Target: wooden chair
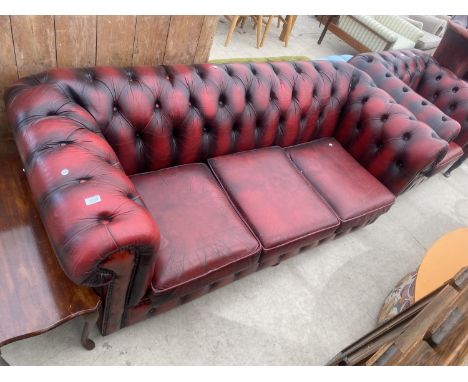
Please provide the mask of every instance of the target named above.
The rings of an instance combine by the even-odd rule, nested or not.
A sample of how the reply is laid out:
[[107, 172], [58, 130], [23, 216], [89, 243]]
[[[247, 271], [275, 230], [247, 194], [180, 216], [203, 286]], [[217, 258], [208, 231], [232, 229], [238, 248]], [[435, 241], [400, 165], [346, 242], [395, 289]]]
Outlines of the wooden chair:
[[[235, 29], [239, 24], [243, 30], [245, 22], [249, 16], [224, 16], [230, 23], [230, 27], [225, 42], [224, 46], [227, 47], [231, 39]], [[257, 41], [256, 46], [258, 49], [261, 45], [262, 35], [263, 20], [263, 16], [250, 16], [254, 23], [253, 28], [258, 30], [256, 31]]]
[[280, 35], [280, 40], [284, 42], [287, 48], [288, 43], [292, 30], [298, 16], [291, 15], [285, 16], [277, 15], [279, 16], [269, 16], [266, 22], [264, 21], [266, 25], [263, 34], [260, 44], [260, 47], [262, 47], [269, 31], [270, 30], [271, 24], [274, 18], [277, 18], [277, 28], [281, 27], [281, 23], [283, 23], [283, 29]]
[[285, 17], [279, 16], [278, 17], [278, 26], [282, 21], [283, 25], [283, 29], [280, 36], [280, 40], [284, 42], [286, 48], [288, 45], [289, 38], [291, 34], [291, 33], [297, 19], [297, 15], [289, 15]]
[[253, 22], [253, 29], [256, 29], [256, 47], [258, 48], [262, 47], [270, 30], [274, 18], [277, 18], [277, 27], [279, 28], [283, 22], [283, 29], [280, 36], [280, 40], [284, 42], [286, 47], [287, 47], [290, 34], [297, 18], [297, 16], [285, 16], [271, 15], [267, 16], [259, 15], [253, 15], [249, 16], [224, 16], [230, 23], [230, 27], [225, 42], [224, 46], [228, 46], [236, 27], [239, 26], [243, 29], [246, 21], [250, 16]]

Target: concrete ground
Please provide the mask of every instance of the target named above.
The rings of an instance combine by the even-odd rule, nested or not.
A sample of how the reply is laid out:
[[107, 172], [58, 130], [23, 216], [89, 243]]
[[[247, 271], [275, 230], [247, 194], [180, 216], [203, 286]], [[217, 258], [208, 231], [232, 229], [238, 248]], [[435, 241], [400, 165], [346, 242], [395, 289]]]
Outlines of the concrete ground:
[[[307, 251], [277, 266], [258, 272], [187, 304], [161, 315], [124, 329], [107, 337], [100, 337], [96, 329], [91, 333], [97, 345], [94, 351], [89, 352], [80, 347], [81, 321], [77, 319], [42, 335], [14, 343], [2, 348], [3, 356], [14, 365], [323, 365], [343, 348], [375, 327], [378, 314], [383, 301], [391, 289], [405, 274], [416, 269], [430, 245], [447, 232], [468, 225], [468, 162], [446, 179], [440, 174], [400, 197], [389, 212], [367, 227]], [[291, 41], [291, 50], [276, 43], [272, 33], [267, 41], [278, 48], [266, 46], [261, 50], [240, 50], [231, 57], [298, 55], [307, 55], [312, 58], [335, 54], [352, 53], [328, 36], [324, 41], [323, 50], [317, 51], [313, 42], [319, 32], [309, 32], [305, 25], [313, 24], [314, 20], [306, 17], [300, 19]], [[223, 40], [225, 26], [220, 26], [213, 50], [213, 58], [224, 56], [219, 41]]]

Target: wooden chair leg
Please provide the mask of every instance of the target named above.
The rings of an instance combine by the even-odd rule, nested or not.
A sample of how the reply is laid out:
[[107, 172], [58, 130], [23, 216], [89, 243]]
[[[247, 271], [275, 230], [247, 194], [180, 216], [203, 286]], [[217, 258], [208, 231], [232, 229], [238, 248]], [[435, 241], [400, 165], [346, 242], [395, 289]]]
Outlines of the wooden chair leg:
[[224, 46], [227, 47], [231, 39], [236, 26], [240, 16], [233, 16], [232, 20], [231, 21], [230, 28], [227, 36], [225, 42]]
[[271, 25], [274, 16], [269, 16], [268, 20], [266, 24], [260, 44], [260, 48], [261, 46], [262, 48], [267, 35], [269, 32]]
[[244, 29], [245, 22], [247, 18], [246, 16], [242, 16], [241, 19], [241, 23], [240, 25], [241, 29]]
[[297, 18], [297, 16], [288, 16], [289, 19], [288, 19], [286, 32], [284, 40], [286, 48], [288, 45], [289, 38], [296, 20]]
[[257, 16], [256, 17], [256, 28], [257, 43], [256, 47], [259, 48], [260, 46], [262, 31], [263, 22], [262, 20], [263, 16], [259, 15]]
[[333, 18], [332, 16], [326, 16], [326, 20], [324, 24], [324, 28], [320, 36], [318, 41], [318, 45], [320, 45], [328, 29], [329, 25]]

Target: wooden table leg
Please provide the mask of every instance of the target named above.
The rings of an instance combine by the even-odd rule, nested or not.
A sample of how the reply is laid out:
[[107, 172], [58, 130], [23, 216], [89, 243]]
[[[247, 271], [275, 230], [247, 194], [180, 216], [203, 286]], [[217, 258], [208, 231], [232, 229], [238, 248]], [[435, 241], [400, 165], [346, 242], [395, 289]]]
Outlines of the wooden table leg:
[[5, 360], [2, 356], [1, 353], [1, 348], [0, 351], [0, 366], [10, 366]]
[[89, 338], [89, 334], [91, 329], [97, 322], [99, 316], [99, 312], [94, 312], [87, 315], [83, 316], [84, 324], [81, 339], [81, 343], [84, 348], [88, 350], [93, 350], [95, 347], [95, 343], [90, 339]]

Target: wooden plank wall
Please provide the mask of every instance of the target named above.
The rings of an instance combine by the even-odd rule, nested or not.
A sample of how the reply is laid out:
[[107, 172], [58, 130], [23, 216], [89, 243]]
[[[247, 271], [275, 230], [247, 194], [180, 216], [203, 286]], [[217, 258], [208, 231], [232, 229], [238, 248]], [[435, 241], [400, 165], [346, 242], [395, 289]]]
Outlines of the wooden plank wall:
[[5, 118], [3, 97], [4, 89], [19, 78], [56, 67], [80, 67], [102, 65], [127, 66], [136, 65], [152, 65], [178, 63], [189, 64], [207, 62], [219, 16], [0, 16], [0, 150], [5, 150], [12, 140]]

